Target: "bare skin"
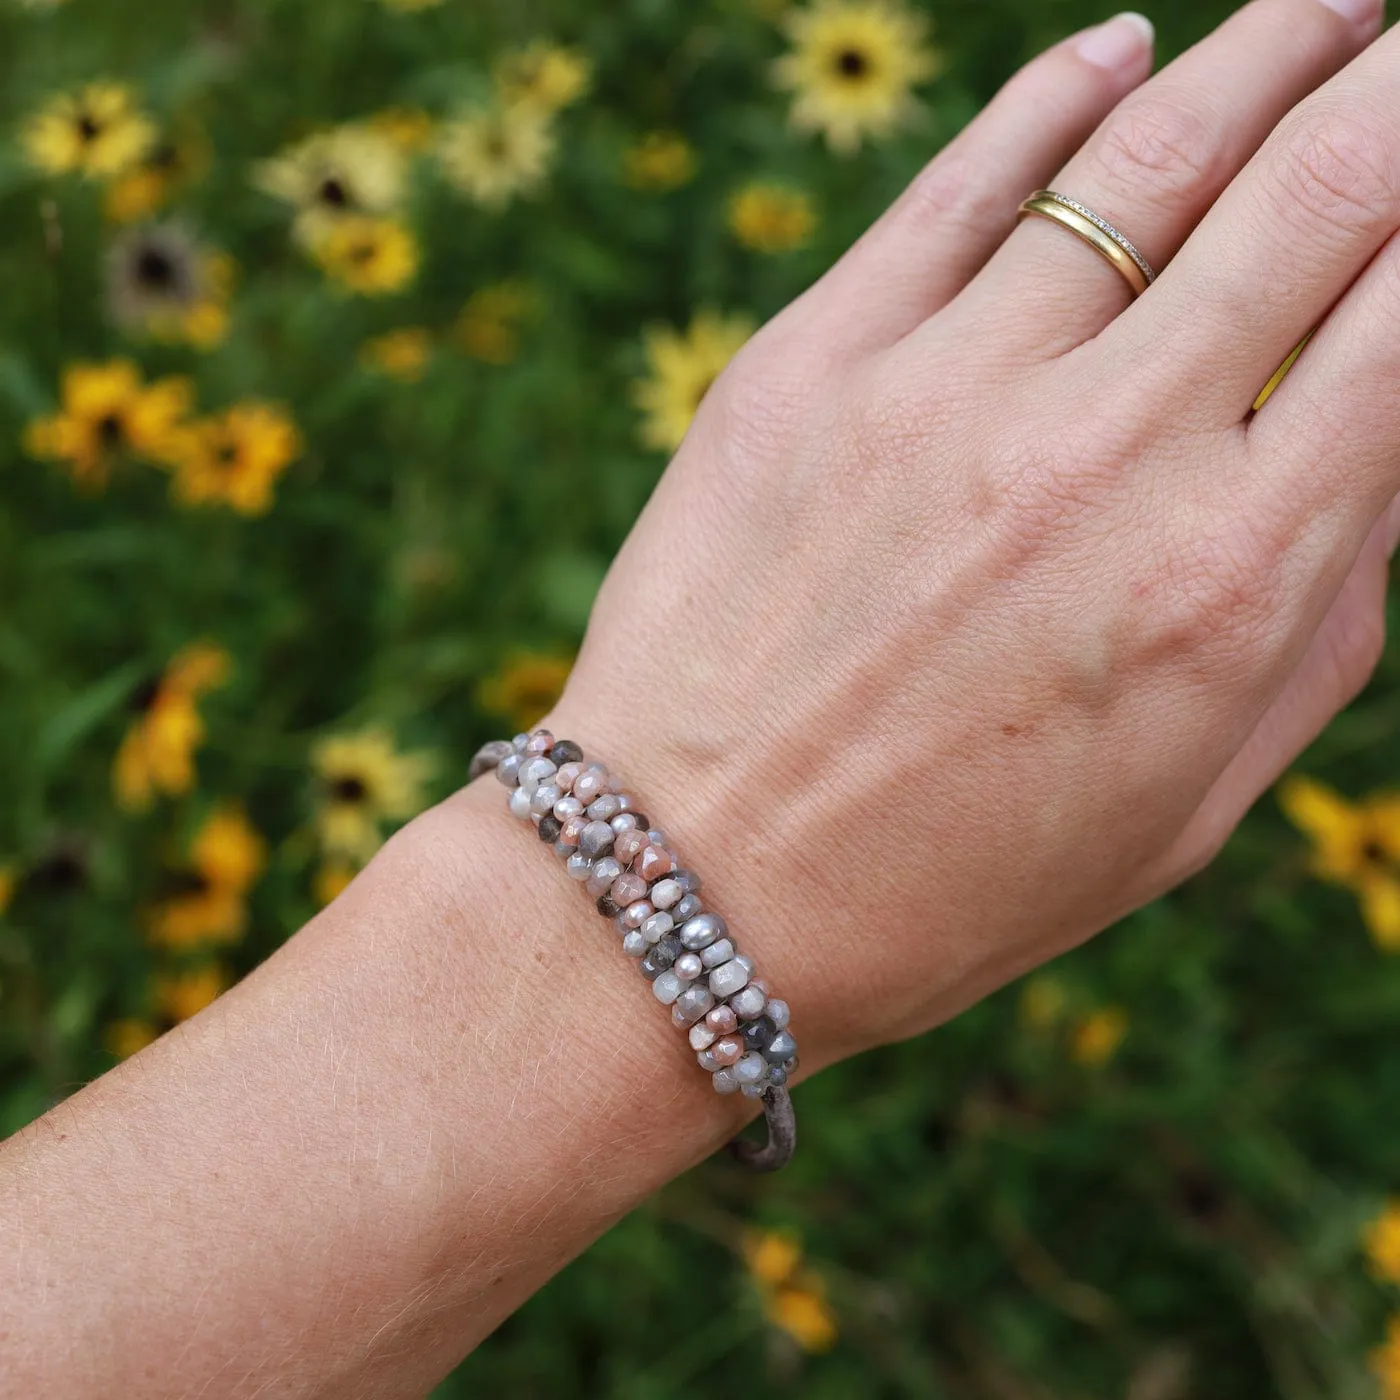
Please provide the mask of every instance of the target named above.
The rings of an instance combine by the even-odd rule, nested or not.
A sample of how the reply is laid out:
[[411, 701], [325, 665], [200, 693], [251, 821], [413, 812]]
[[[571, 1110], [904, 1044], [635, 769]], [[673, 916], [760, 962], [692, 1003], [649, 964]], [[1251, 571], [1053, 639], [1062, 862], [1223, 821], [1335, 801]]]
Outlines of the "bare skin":
[[[1374, 42], [1382, 16], [1305, 0], [1258, 0], [1150, 82], [1148, 44], [1120, 29], [1116, 63], [1070, 39], [1029, 66], [829, 275], [755, 337], [721, 378], [610, 573], [553, 728], [625, 772], [793, 1010], [806, 1074], [869, 1046], [921, 1032], [1151, 899], [1209, 860], [1249, 806], [1368, 677], [1381, 650], [1387, 562], [1400, 534], [1400, 333], [1400, 34]], [[212, 1007], [0, 1146], [0, 1395], [417, 1396], [609, 1223], [737, 1130], [747, 1105], [714, 1096], [572, 885], [502, 811], [502, 790], [488, 778], [409, 825], [341, 899]], [[1068, 191], [1128, 232], [1163, 275], [1140, 301], [1091, 251], [1041, 220], [1012, 227], [1020, 197], [1042, 184]], [[1249, 404], [1294, 344], [1319, 321], [1323, 329], [1261, 414]]]

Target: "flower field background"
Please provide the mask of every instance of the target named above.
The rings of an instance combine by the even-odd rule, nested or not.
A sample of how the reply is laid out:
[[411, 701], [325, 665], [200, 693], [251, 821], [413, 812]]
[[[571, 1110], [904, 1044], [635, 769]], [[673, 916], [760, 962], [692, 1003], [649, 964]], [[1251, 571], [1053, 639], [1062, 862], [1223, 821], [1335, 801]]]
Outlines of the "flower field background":
[[[1028, 55], [1110, 9], [1084, 0], [826, 0], [611, 0], [610, 4], [235, 0], [178, 6], [10, 3], [0, 11], [0, 943], [0, 1136], [209, 1002], [334, 896], [393, 826], [457, 785], [477, 744], [535, 719], [561, 687], [599, 580], [710, 381], [748, 332], [811, 282]], [[717, 1393], [1008, 1400], [1341, 1400], [1400, 1389], [1400, 1180], [1400, 803], [1400, 661], [1388, 656], [1375, 682], [1249, 819], [1222, 859], [1183, 890], [932, 1035], [837, 1068], [799, 1089], [804, 1146], [787, 1173], [758, 1182], [708, 1163], [634, 1214], [511, 1319], [441, 1388], [441, 1396], [705, 1397]], [[1168, 56], [1225, 15], [1226, 3], [1182, 0], [1154, 15]], [[707, 1327], [680, 1326], [702, 1296]]]

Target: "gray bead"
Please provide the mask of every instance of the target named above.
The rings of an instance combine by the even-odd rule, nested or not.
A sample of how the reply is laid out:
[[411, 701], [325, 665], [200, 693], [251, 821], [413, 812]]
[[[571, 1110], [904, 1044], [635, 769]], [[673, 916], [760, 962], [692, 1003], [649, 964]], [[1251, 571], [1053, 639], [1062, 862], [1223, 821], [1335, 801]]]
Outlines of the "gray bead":
[[762, 1052], [777, 1033], [771, 1022], [765, 1017], [760, 1017], [743, 1027], [740, 1035], [746, 1049]]
[[[691, 1048], [697, 1051], [709, 1048], [718, 1037], [715, 1032], [699, 1020], [689, 1028], [688, 1039]], [[693, 991], [698, 989], [691, 988], [686, 991]]]
[[606, 892], [596, 900], [596, 906], [600, 914], [608, 918], [613, 918], [620, 915], [621, 910], [617, 903], [613, 900], [610, 894]]
[[552, 810], [556, 803], [564, 794], [557, 784], [547, 782], [539, 785], [530, 800], [530, 805], [533, 812], [543, 816], [552, 814]]
[[609, 819], [609, 824], [616, 835], [621, 835], [624, 831], [637, 828], [638, 822], [632, 813], [623, 811]]
[[680, 887], [673, 879], [663, 878], [656, 882], [651, 888], [649, 897], [654, 905], [661, 910], [668, 910], [682, 898], [683, 892]]
[[609, 822], [613, 817], [621, 813], [623, 809], [619, 798], [616, 794], [608, 793], [599, 797], [591, 803], [587, 810], [588, 817], [595, 821]]
[[517, 754], [523, 755], [529, 742], [530, 734], [522, 732], [514, 736], [512, 740], [512, 746]]
[[769, 1083], [777, 1087], [782, 1087], [787, 1083], [788, 1073], [785, 1069], [780, 1066], [772, 1066], [768, 1073], [768, 1079]]
[[699, 955], [691, 952], [684, 952], [673, 965], [673, 969], [682, 980], [692, 982], [701, 975], [703, 968]]
[[551, 848], [554, 852], [561, 860], [565, 860], [574, 854], [574, 848], [561, 841], [556, 841]]
[[511, 791], [508, 801], [508, 805], [511, 815], [523, 820], [528, 820], [531, 815], [530, 798], [523, 788], [517, 787]]
[[512, 752], [504, 758], [496, 765], [495, 774], [498, 780], [507, 787], [513, 787], [517, 785], [519, 780], [519, 772], [522, 761], [520, 754]]
[[787, 1029], [777, 1033], [762, 1050], [765, 1060], [774, 1065], [782, 1064], [797, 1053], [797, 1044], [795, 1039]]
[[703, 949], [700, 954], [702, 965], [706, 968], [712, 968], [720, 965], [733, 957], [736, 951], [732, 940], [724, 938]]
[[689, 1026], [705, 1015], [714, 1006], [714, 998], [704, 985], [688, 985], [677, 999], [673, 1007], [673, 1019], [679, 1027]]
[[696, 916], [682, 924], [680, 934], [683, 945], [694, 952], [706, 948], [719, 939], [723, 939], [727, 932], [727, 924], [720, 915], [713, 913], [704, 913]]
[[650, 946], [642, 935], [635, 929], [627, 932], [622, 941], [623, 950], [628, 956], [639, 958], [643, 956]]
[[721, 1068], [712, 1074], [712, 1083], [716, 1092], [722, 1095], [733, 1094], [739, 1087], [732, 1068]]
[[735, 954], [735, 960], [745, 967], [751, 979], [753, 977], [754, 969], [754, 963], [751, 957], [741, 953]]
[[683, 869], [678, 869], [671, 872], [671, 878], [681, 885], [683, 892], [687, 894], [699, 894], [701, 887], [701, 881], [699, 876], [693, 872]]
[[579, 745], [571, 741], [565, 740], [556, 740], [549, 753], [550, 758], [559, 766], [569, 762], [583, 762], [583, 752]]
[[774, 998], [767, 1001], [766, 1014], [778, 1030], [783, 1030], [788, 1026], [790, 1019], [790, 1008], [785, 1001]]
[[589, 895], [596, 898], [607, 892], [613, 883], [622, 872], [621, 863], [611, 856], [605, 856], [600, 859], [595, 860], [587, 881], [586, 889]]
[[648, 827], [648, 839], [650, 844], [665, 847], [669, 847], [669, 842], [666, 833], [662, 829]]
[[653, 944], [657, 942], [666, 934], [671, 932], [674, 927], [674, 923], [669, 913], [663, 912], [654, 912], [641, 926], [641, 931], [648, 941]]
[[716, 1071], [722, 1067], [719, 1061], [715, 1059], [710, 1049], [706, 1048], [699, 1051], [696, 1056], [697, 1062], [702, 1069], [712, 1073]]
[[579, 850], [586, 855], [593, 857], [603, 856], [611, 850], [615, 839], [615, 834], [610, 826], [604, 821], [590, 821], [582, 830], [579, 841]]
[[745, 1097], [752, 1098], [760, 1098], [765, 1091], [766, 1085], [761, 1083], [756, 1084], [744, 1083], [740, 1087], [741, 1092]]
[[679, 923], [687, 922], [702, 912], [703, 905], [699, 897], [693, 893], [684, 895], [672, 908], [672, 916]]
[[544, 843], [553, 845], [557, 843], [561, 830], [561, 823], [551, 814], [544, 814], [538, 824], [537, 831], [539, 839]]
[[662, 937], [659, 941], [646, 955], [642, 961], [642, 972], [649, 977], [654, 977], [672, 966], [682, 950], [678, 940], [673, 933]]
[[730, 1005], [741, 1019], [752, 1019], [763, 1015], [766, 1008], [766, 1000], [760, 988], [751, 985], [745, 987], [730, 999]]
[[682, 992], [684, 985], [674, 972], [664, 970], [653, 982], [653, 993], [660, 1002], [668, 1005], [674, 1002]]
[[469, 782], [489, 770], [496, 768], [501, 761], [514, 752], [513, 747], [508, 740], [494, 740], [481, 747], [471, 761], [468, 774]]
[[748, 1052], [732, 1068], [735, 1079], [740, 1085], [760, 1083], [767, 1075], [768, 1065], [763, 1056], [755, 1052]]
[[710, 989], [718, 999], [725, 1000], [744, 987], [749, 979], [749, 970], [741, 965], [735, 958], [712, 970], [708, 984]]
[[532, 797], [538, 787], [557, 772], [557, 766], [550, 760], [540, 755], [527, 760], [520, 769], [520, 786]]
[[566, 871], [570, 878], [580, 882], [585, 882], [590, 878], [594, 861], [574, 849], [569, 856], [566, 863]]

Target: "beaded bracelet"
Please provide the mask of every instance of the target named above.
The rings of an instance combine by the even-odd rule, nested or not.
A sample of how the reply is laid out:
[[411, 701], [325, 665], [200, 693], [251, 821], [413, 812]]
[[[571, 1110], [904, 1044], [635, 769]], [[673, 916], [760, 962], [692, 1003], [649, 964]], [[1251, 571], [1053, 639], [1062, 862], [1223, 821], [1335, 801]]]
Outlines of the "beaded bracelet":
[[699, 876], [679, 867], [664, 831], [654, 828], [602, 763], [586, 762], [579, 746], [541, 729], [484, 745], [470, 763], [471, 780], [492, 769], [509, 791], [508, 806], [513, 816], [534, 822], [540, 839], [565, 861], [568, 874], [586, 887], [600, 913], [612, 921], [627, 955], [636, 958], [658, 1001], [671, 1007], [674, 1026], [688, 1032], [689, 1043], [719, 1094], [741, 1093], [762, 1100], [768, 1131], [767, 1144], [736, 1138], [729, 1150], [756, 1171], [775, 1171], [791, 1158], [795, 1144], [795, 1117], [786, 1083], [797, 1064], [797, 1043], [788, 1028], [789, 1006], [769, 994], [766, 982], [753, 976], [753, 961], [739, 952], [722, 916], [702, 908]]

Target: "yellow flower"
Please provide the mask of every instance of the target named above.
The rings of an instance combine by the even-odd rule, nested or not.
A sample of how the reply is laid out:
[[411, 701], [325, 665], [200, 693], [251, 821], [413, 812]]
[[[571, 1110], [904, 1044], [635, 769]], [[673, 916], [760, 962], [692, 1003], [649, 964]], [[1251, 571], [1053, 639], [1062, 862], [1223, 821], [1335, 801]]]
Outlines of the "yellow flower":
[[238, 805], [226, 804], [215, 810], [203, 823], [192, 843], [188, 869], [180, 872], [177, 891], [152, 911], [148, 923], [152, 943], [173, 948], [184, 948], [203, 943], [237, 941], [245, 930], [247, 917], [246, 894], [261, 875], [266, 861], [266, 844]]
[[190, 127], [175, 134], [158, 137], [137, 164], [112, 180], [108, 186], [104, 198], [104, 214], [113, 223], [128, 223], [149, 217], [163, 207], [175, 194], [200, 178], [208, 166], [208, 146], [203, 136]]
[[360, 358], [365, 366], [405, 383], [413, 383], [421, 379], [432, 354], [433, 344], [431, 332], [423, 327], [403, 327], [385, 333], [366, 342], [362, 348]]
[[189, 790], [194, 781], [193, 755], [205, 735], [196, 703], [204, 693], [225, 683], [231, 668], [230, 656], [221, 648], [204, 642], [187, 646], [171, 660], [163, 675], [137, 695], [138, 716], [126, 733], [114, 762], [113, 781], [117, 803], [127, 810], [147, 809], [155, 793], [178, 795]]
[[1383, 1400], [1400, 1400], [1400, 1313], [1391, 1317], [1388, 1323], [1385, 1342], [1371, 1353], [1371, 1367], [1380, 1383]]
[[1020, 999], [1020, 1015], [1024, 1024], [1035, 1030], [1045, 1030], [1053, 1027], [1060, 1018], [1065, 1008], [1066, 998], [1064, 988], [1058, 979], [1048, 974], [1039, 974], [1028, 979], [1023, 987]]
[[155, 143], [157, 131], [150, 119], [137, 109], [132, 91], [121, 84], [94, 81], [75, 93], [59, 94], [26, 122], [21, 138], [30, 163], [49, 174], [77, 172], [87, 177], [108, 177], [118, 175], [140, 162]]
[[324, 853], [362, 863], [368, 860], [381, 843], [380, 824], [386, 820], [400, 820], [416, 814], [425, 804], [425, 785], [437, 767], [433, 757], [425, 753], [399, 753], [387, 731], [373, 726], [356, 733], [331, 736], [319, 742], [312, 751], [312, 765], [319, 779], [318, 830]]
[[556, 145], [550, 115], [526, 104], [498, 105], [467, 111], [443, 126], [437, 150], [447, 181], [475, 202], [496, 211], [507, 206], [514, 198], [537, 188], [546, 175]]
[[428, 112], [416, 108], [388, 108], [369, 116], [366, 124], [369, 129], [382, 135], [401, 151], [410, 154], [423, 150], [430, 144], [436, 133], [437, 124]]
[[663, 192], [675, 189], [689, 182], [694, 176], [697, 164], [695, 151], [682, 135], [674, 132], [655, 131], [645, 135], [623, 153], [624, 181], [630, 187], [642, 191]]
[[663, 326], [646, 331], [644, 345], [649, 375], [634, 385], [634, 400], [645, 415], [640, 434], [645, 445], [662, 450], [674, 450], [682, 441], [707, 390], [753, 331], [752, 321], [745, 315], [724, 316], [702, 309], [684, 334]]
[[799, 248], [808, 242], [815, 227], [816, 217], [810, 199], [802, 192], [778, 184], [752, 181], [735, 192], [728, 205], [728, 223], [731, 231], [741, 244], [759, 253], [776, 254]]
[[802, 1251], [797, 1239], [792, 1233], [769, 1230], [746, 1231], [742, 1244], [744, 1260], [750, 1272], [759, 1283], [776, 1287], [788, 1282], [802, 1263]]
[[331, 858], [324, 861], [319, 865], [313, 878], [312, 891], [317, 902], [323, 907], [330, 904], [349, 886], [357, 873], [356, 867], [351, 863], [342, 859]]
[[355, 216], [337, 220], [313, 243], [313, 253], [324, 271], [352, 292], [369, 296], [390, 294], [403, 288], [416, 277], [419, 261], [419, 249], [413, 233], [397, 219]]
[[4, 914], [11, 902], [18, 884], [19, 874], [16, 866], [12, 863], [0, 864], [0, 917]]
[[508, 718], [518, 731], [529, 730], [558, 700], [572, 667], [572, 660], [558, 655], [519, 653], [513, 657], [493, 676], [484, 681], [480, 689], [479, 699], [484, 708]]
[[504, 53], [494, 65], [494, 75], [498, 94], [503, 105], [527, 104], [546, 114], [552, 114], [575, 102], [588, 90], [592, 76], [592, 64], [588, 58], [576, 50], [537, 40], [525, 47]]
[[78, 485], [95, 489], [105, 485], [114, 462], [124, 454], [166, 463], [176, 447], [191, 400], [190, 382], [182, 378], [167, 378], [145, 385], [135, 364], [120, 358], [103, 364], [74, 363], [64, 371], [61, 387], [61, 413], [29, 423], [25, 432], [25, 448], [33, 457], [64, 462]]
[[119, 1059], [129, 1058], [157, 1038], [159, 1033], [156, 1027], [147, 1021], [135, 1018], [123, 1018], [113, 1022], [105, 1029], [104, 1042], [110, 1053]]
[[264, 514], [272, 504], [273, 484], [302, 450], [301, 436], [289, 416], [276, 406], [249, 400], [192, 423], [183, 435], [174, 455], [173, 497], [185, 507], [221, 503], [248, 517]]
[[1075, 1027], [1070, 1039], [1070, 1054], [1078, 1063], [1090, 1067], [1098, 1067], [1108, 1062], [1114, 1055], [1127, 1034], [1129, 1023], [1127, 1013], [1119, 1007], [1104, 1007], [1083, 1018]]
[[746, 1232], [742, 1247], [745, 1262], [758, 1288], [765, 1316], [769, 1322], [788, 1334], [801, 1347], [812, 1354], [829, 1350], [837, 1340], [838, 1330], [835, 1315], [826, 1300], [825, 1286], [818, 1275], [802, 1267], [802, 1251], [796, 1238], [789, 1234], [770, 1231]]
[[777, 60], [772, 73], [777, 86], [794, 94], [790, 120], [798, 130], [822, 132], [832, 149], [846, 154], [856, 150], [865, 136], [886, 137], [917, 110], [910, 89], [935, 75], [941, 66], [937, 54], [924, 46], [926, 20], [889, 0], [815, 0], [810, 6], [790, 12], [785, 24], [792, 50]]
[[1277, 793], [1284, 815], [1311, 840], [1310, 868], [1320, 878], [1351, 889], [1360, 901], [1363, 918], [1377, 946], [1387, 952], [1400, 952], [1400, 794], [1376, 793], [1355, 805], [1318, 781], [1292, 775], [1280, 784]]
[[388, 133], [371, 125], [351, 124], [315, 134], [260, 163], [254, 169], [254, 183], [266, 192], [290, 204], [296, 212], [294, 231], [300, 243], [313, 248], [341, 218], [390, 213], [401, 204], [405, 185], [406, 163], [402, 148]]
[[1363, 1232], [1363, 1243], [1369, 1263], [1376, 1276], [1390, 1283], [1400, 1284], [1400, 1198], [1389, 1202], [1380, 1214], [1366, 1226]]
[[210, 964], [196, 970], [158, 977], [155, 985], [156, 999], [162, 1011], [171, 1021], [178, 1023], [190, 1018], [213, 1002], [230, 984], [224, 970], [216, 964]]
[[504, 365], [513, 361], [518, 353], [520, 323], [538, 310], [536, 293], [522, 282], [506, 281], [477, 290], [469, 297], [458, 317], [454, 332], [457, 341], [468, 354], [486, 363]]

